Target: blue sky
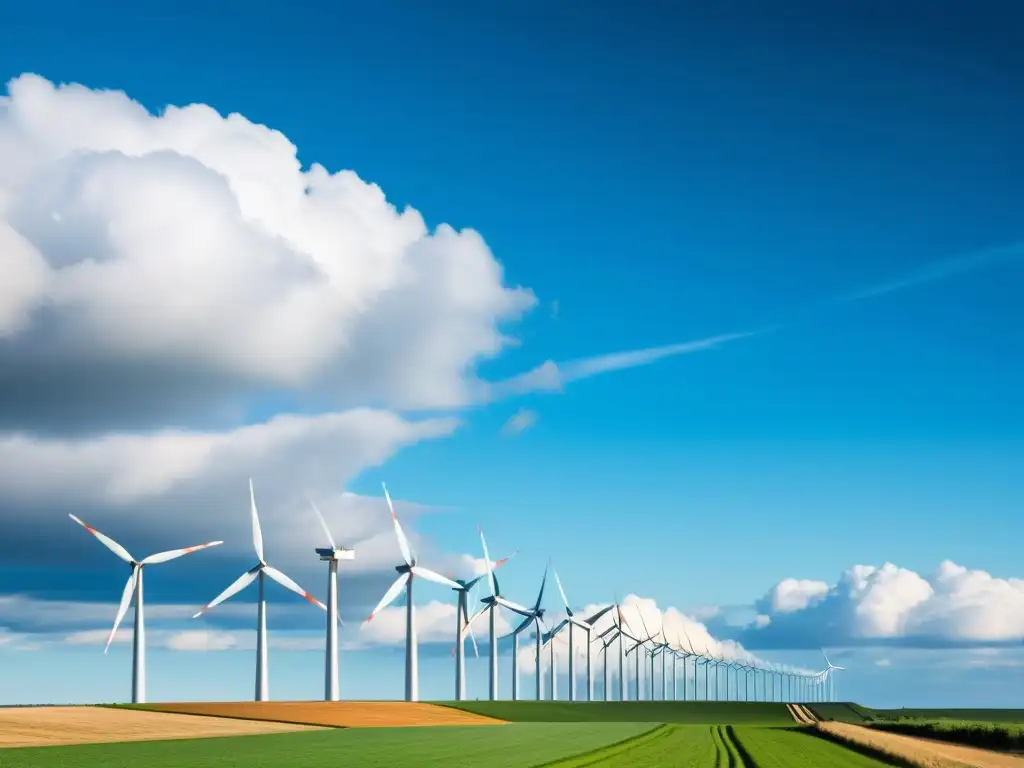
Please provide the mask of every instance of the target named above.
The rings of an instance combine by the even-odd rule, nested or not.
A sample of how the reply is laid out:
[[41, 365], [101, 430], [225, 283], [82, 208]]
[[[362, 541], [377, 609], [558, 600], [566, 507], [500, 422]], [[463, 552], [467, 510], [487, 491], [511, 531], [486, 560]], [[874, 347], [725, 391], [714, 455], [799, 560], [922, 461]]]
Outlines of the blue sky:
[[[477, 230], [493, 254], [437, 264], [430, 246], [409, 246], [407, 293], [358, 293], [393, 236], [332, 208], [344, 274], [336, 303], [358, 307], [358, 323], [336, 306], [308, 303], [308, 324], [272, 326], [256, 340], [282, 370], [325, 359], [330, 373], [288, 376], [268, 363], [216, 364], [158, 335], [230, 270], [168, 250], [145, 230], [132, 252], [179, 260], [174, 268], [92, 288], [55, 277], [47, 305], [0, 294], [0, 436], [10, 477], [0, 505], [14, 532], [0, 562], [0, 599], [10, 595], [7, 646], [30, 645], [15, 668], [49, 672], [0, 695], [6, 700], [114, 699], [127, 694], [128, 648], [67, 644], [68, 633], [106, 629], [126, 573], [65, 517], [72, 510], [137, 553], [234, 535], [222, 552], [198, 554], [146, 582], [150, 604], [201, 605], [247, 566], [245, 477], [254, 473], [264, 518], [309, 530], [266, 546], [305, 587], [322, 592], [321, 573], [305, 554], [316, 540], [315, 521], [292, 503], [307, 490], [369, 554], [344, 605], [359, 620], [388, 585], [387, 558], [397, 558], [378, 490], [385, 479], [440, 569], [480, 555], [474, 525], [484, 525], [494, 554], [520, 549], [502, 582], [525, 602], [550, 556], [580, 606], [632, 593], [684, 611], [720, 605], [707, 630], [766, 657], [817, 667], [819, 642], [837, 649], [851, 669], [843, 692], [866, 703], [1020, 704], [1019, 648], [1024, 629], [1018, 550], [1024, 451], [1021, 219], [1024, 48], [1010, 3], [906, 3], [861, 3], [843, 10], [805, 1], [759, 10], [751, 2], [688, 10], [671, 3], [472, 4], [264, 4], [166, 13], [156, 5], [42, 3], [0, 10], [0, 73], [121, 91], [156, 115], [167, 105], [205, 104], [283, 133], [304, 168], [350, 169], [427, 223]], [[129, 115], [107, 101], [86, 99], [78, 113], [40, 86], [14, 94], [1, 126], [0, 218], [54, 269], [103, 254], [124, 229], [95, 222], [128, 221], [145, 172]], [[227, 464], [182, 459], [172, 482], [120, 489], [132, 450], [107, 452], [101, 441], [169, 428], [225, 435], [291, 411], [313, 418], [362, 406], [432, 425], [368, 444], [392, 422], [344, 426], [294, 447], [282, 436], [268, 448], [240, 439]], [[501, 382], [538, 366], [763, 329], [760, 333], [690, 353], [499, 399], [447, 396], [452, 381]], [[246, 697], [252, 682], [249, 651], [152, 651], [150, 698], [181, 698], [206, 664], [212, 698]], [[100, 152], [99, 146], [134, 158], [105, 189], [127, 192], [125, 207], [75, 216], [90, 199], [67, 169], [74, 151]], [[841, 579], [851, 566], [892, 564], [929, 580], [946, 560], [1000, 580], [958, 576], [916, 603], [920, 582], [876, 577], [868, 597]], [[185, 196], [169, 177], [155, 186], [179, 229], [214, 233], [221, 197]], [[274, 649], [271, 693], [317, 696], [319, 654]], [[353, 672], [351, 696], [399, 696], [401, 654], [375, 647], [358, 651], [394, 676], [393, 684]], [[194, 150], [209, 167], [214, 153], [280, 151], [225, 123], [223, 134]], [[769, 597], [786, 578], [835, 586], [827, 598], [804, 584], [805, 606], [774, 616]], [[423, 694], [444, 697], [450, 671], [447, 644], [424, 652]], [[247, 329], [280, 317], [258, 310], [275, 284], [239, 281]], [[284, 190], [285, 168], [250, 160], [230, 181]], [[39, 619], [52, 600], [103, 604], [66, 623]], [[279, 234], [316, 263], [312, 225], [284, 222]], [[67, 361], [61, 322], [100, 316]], [[189, 332], [212, 347], [230, 321], [208, 315]], [[502, 436], [502, 425], [524, 408], [537, 422], [517, 436]], [[239, 633], [252, 625], [244, 608], [209, 625]], [[147, 297], [149, 313], [113, 301], [112, 286]], [[276, 629], [314, 634], [319, 617], [297, 614]], [[40, 546], [70, 557], [67, 568], [39, 567]], [[984, 653], [943, 648], [965, 642], [1011, 645]], [[347, 344], [317, 335], [326, 327], [356, 329]], [[493, 327], [518, 341], [489, 355]], [[759, 612], [773, 619], [763, 632], [738, 626]], [[222, 241], [218, 252], [252, 253], [247, 241]], [[908, 688], [909, 677], [964, 681]], [[189, 509], [176, 528], [163, 509]], [[208, 219], [192, 227], [187, 199]], [[503, 290], [529, 288], [535, 304]], [[154, 128], [172, 152], [188, 153]], [[423, 599], [448, 601], [440, 587]]]

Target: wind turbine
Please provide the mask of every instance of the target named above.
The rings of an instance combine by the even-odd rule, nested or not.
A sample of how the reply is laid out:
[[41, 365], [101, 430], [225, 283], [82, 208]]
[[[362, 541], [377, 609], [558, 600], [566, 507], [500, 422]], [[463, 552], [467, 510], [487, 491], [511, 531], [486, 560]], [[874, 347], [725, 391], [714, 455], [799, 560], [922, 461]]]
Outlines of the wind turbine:
[[[456, 644], [452, 651], [456, 658], [456, 700], [465, 700], [465, 662], [464, 643], [467, 632], [472, 640], [475, 656], [479, 658], [478, 645], [471, 626], [471, 620], [468, 614], [469, 595], [474, 591], [476, 586], [487, 574], [475, 577], [468, 582], [460, 579], [453, 579], [460, 586], [456, 591], [458, 595]], [[517, 552], [508, 557], [500, 559], [492, 565], [495, 569], [507, 563]]]
[[592, 654], [590, 635], [594, 623], [614, 607], [613, 605], [606, 606], [584, 620], [577, 618], [569, 606], [565, 593], [556, 570], [554, 574], [557, 586], [566, 611], [566, 618], [558, 627], [568, 625], [569, 643], [569, 701], [576, 701], [575, 645], [573, 638], [573, 630], [576, 626], [586, 633], [586, 659], [587, 701], [591, 701], [593, 697]]
[[550, 700], [553, 701], [557, 700], [557, 659], [555, 651], [555, 639], [565, 643], [558, 631], [567, 623], [564, 621], [549, 631], [546, 636], [542, 636], [538, 642], [543, 641], [541, 647], [547, 647], [549, 650], [549, 659], [550, 687], [551, 691]]
[[[629, 626], [625, 618], [616, 595], [616, 601], [615, 605], [616, 613], [616, 622], [619, 632], [618, 644], [619, 652], [619, 675], [620, 701], [627, 701], [627, 690], [624, 667], [626, 654], [625, 650], [624, 639], [636, 641], [631, 634], [632, 630]], [[629, 629], [628, 634], [625, 629]]]
[[533, 614], [526, 608], [503, 597], [500, 593], [499, 585], [494, 575], [484, 535], [482, 529], [478, 525], [487, 571], [487, 576], [491, 594], [480, 601], [485, 605], [470, 621], [471, 624], [476, 618], [484, 613], [489, 611], [489, 636], [490, 640], [489, 657], [489, 700], [497, 700], [498, 690], [498, 638], [496, 632], [496, 620], [498, 606], [503, 607], [525, 618], [532, 618]]
[[618, 629], [614, 624], [605, 630], [590, 642], [601, 642], [601, 649], [603, 657], [603, 685], [602, 692], [604, 701], [609, 701], [608, 647], [621, 635]]
[[676, 635], [676, 647], [672, 648], [673, 658], [673, 699], [677, 699], [677, 689], [676, 687], [678, 678], [675, 668], [675, 659], [681, 658], [683, 663], [683, 700], [687, 700], [687, 659], [691, 656], [696, 656], [692, 649], [684, 649], [677, 630]]
[[338, 565], [341, 560], [355, 560], [355, 549], [337, 546], [322, 514], [313, 501], [309, 499], [310, 504], [317, 517], [329, 544], [329, 548], [316, 548], [316, 553], [320, 556], [320, 560], [329, 562], [328, 594], [327, 609], [325, 663], [325, 701], [339, 701], [337, 625], [342, 622], [337, 610], [337, 583]]
[[542, 630], [541, 625], [544, 612], [542, 603], [549, 565], [545, 570], [539, 592], [533, 607], [518, 627], [509, 634], [513, 639], [512, 670], [512, 700], [518, 700], [519, 694], [518, 645], [520, 633], [528, 629], [530, 625], [534, 625], [537, 638], [536, 649], [536, 700], [540, 701], [542, 697]]
[[269, 700], [268, 685], [267, 633], [266, 625], [265, 576], [269, 577], [287, 589], [299, 595], [311, 603], [326, 611], [327, 607], [308, 593], [289, 577], [277, 569], [267, 564], [264, 554], [263, 539], [257, 511], [252, 480], [248, 483], [250, 488], [251, 518], [254, 549], [259, 562], [235, 581], [212, 601], [195, 614], [193, 618], [198, 617], [241, 591], [258, 578], [257, 646], [255, 696], [255, 701], [265, 701]]
[[[642, 613], [638, 608], [642, 626], [648, 634], [651, 645], [651, 649], [644, 646], [644, 650], [650, 661], [650, 699], [655, 701], [656, 659], [659, 651], [663, 650], [664, 645], [654, 642], [653, 638], [657, 637], [659, 633], [663, 634], [663, 620], [659, 610], [659, 620], [660, 626], [657, 632], [651, 634], [646, 626]], [[663, 686], [664, 684], [664, 674], [663, 676]]]
[[219, 545], [224, 542], [216, 541], [185, 548], [156, 553], [137, 562], [123, 546], [84, 522], [73, 514], [69, 514], [70, 518], [83, 527], [119, 558], [131, 566], [131, 573], [125, 586], [113, 627], [108, 637], [104, 651], [105, 655], [134, 596], [135, 606], [133, 645], [132, 703], [146, 703], [145, 630], [144, 619], [143, 584], [143, 570], [145, 566], [163, 563], [205, 548]]
[[837, 694], [833, 671], [838, 670], [844, 671], [845, 668], [831, 664], [823, 648], [821, 649], [827, 665], [825, 672], [825, 680], [828, 685], [827, 692], [828, 690], [829, 701], [837, 701]]
[[391, 499], [385, 484], [381, 483], [391, 516], [403, 563], [395, 567], [399, 575], [366, 620], [368, 624], [383, 609], [395, 600], [404, 588], [406, 592], [406, 649], [405, 672], [405, 700], [409, 702], [418, 701], [418, 652], [415, 622], [415, 609], [413, 599], [413, 585], [416, 576], [455, 589], [461, 589], [457, 583], [435, 572], [418, 565], [416, 555], [412, 550], [399, 522]]

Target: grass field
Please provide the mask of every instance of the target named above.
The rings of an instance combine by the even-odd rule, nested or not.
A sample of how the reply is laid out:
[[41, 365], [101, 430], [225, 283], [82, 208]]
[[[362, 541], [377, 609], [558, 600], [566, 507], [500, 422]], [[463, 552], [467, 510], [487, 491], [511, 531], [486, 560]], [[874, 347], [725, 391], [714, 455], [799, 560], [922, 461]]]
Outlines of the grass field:
[[[884, 755], [876, 759], [861, 753], [869, 746], [849, 748], [814, 734], [815, 729], [797, 726], [783, 703], [704, 702], [443, 702], [443, 707], [510, 721], [493, 727], [449, 726], [342, 728], [261, 735], [0, 749], [2, 768], [132, 768], [159, 765], [161, 768], [321, 768], [324, 764], [358, 765], [359, 767], [486, 765], [488, 768], [632, 768], [636, 766], [665, 766], [666, 768], [788, 768], [789, 766], [814, 766], [815, 768], [873, 768], [893, 764]], [[851, 704], [820, 704], [812, 708], [822, 717], [864, 725], [867, 718], [878, 718], [884, 712]], [[958, 742], [1006, 748], [1005, 743], [978, 743], [1000, 728], [989, 723], [984, 734], [976, 727], [971, 738], [957, 738]], [[921, 744], [937, 753], [965, 747], [908, 741], [911, 753]], [[951, 721], [928, 721], [928, 727], [953, 731], [971, 726]], [[855, 729], [860, 734], [875, 734], [879, 740], [901, 738], [872, 728]], [[879, 718], [867, 721], [879, 727], [885, 722], [894, 728], [923, 721], [884, 721]], [[1013, 719], [1013, 711], [972, 710]], [[925, 710], [927, 712], [962, 713], [963, 710]], [[311, 711], [324, 704], [300, 703]], [[829, 724], [837, 728], [854, 729], [853, 725]], [[920, 735], [945, 737], [942, 734], [922, 732]], [[921, 710], [891, 710], [904, 714]]]
[[890, 764], [863, 755], [811, 734], [806, 729], [758, 728], [745, 728], [729, 729], [741, 754], [741, 759], [733, 765], [753, 764], [760, 768], [788, 768], [792, 766], [813, 766], [817, 768], [875, 768]]
[[243, 765], [247, 768], [321, 768], [325, 765], [352, 765], [361, 768], [457, 766], [486, 765], [490, 768], [528, 768], [598, 749], [651, 731], [651, 723], [604, 723], [599, 724], [577, 723], [535, 723], [513, 724], [492, 728], [466, 727], [440, 727], [349, 729], [246, 737], [83, 745], [71, 747], [43, 747], [0, 751], [0, 763], [5, 768], [135, 768], [143, 765], [164, 768], [208, 768]]
[[483, 715], [513, 722], [619, 722], [623, 721], [698, 724], [744, 724], [792, 726], [794, 722], [785, 705], [780, 703], [734, 702], [692, 702], [670, 701], [613, 702], [489, 701], [443, 702], [444, 705]]

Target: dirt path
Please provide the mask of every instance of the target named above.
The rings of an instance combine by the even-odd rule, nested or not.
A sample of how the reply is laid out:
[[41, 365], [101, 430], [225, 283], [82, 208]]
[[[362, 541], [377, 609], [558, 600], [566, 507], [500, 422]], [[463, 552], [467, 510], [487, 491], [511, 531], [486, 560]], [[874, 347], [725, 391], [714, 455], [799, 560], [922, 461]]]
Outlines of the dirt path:
[[236, 736], [319, 729], [293, 724], [224, 719], [145, 711], [84, 706], [74, 707], [63, 707], [0, 708], [0, 748], [171, 739]]
[[976, 748], [923, 739], [876, 730], [865, 726], [830, 721], [817, 723], [818, 728], [841, 739], [864, 745], [904, 759], [924, 768], [1024, 768], [1024, 758]]
[[500, 725], [504, 721], [434, 704], [374, 701], [370, 702], [276, 702], [170, 703], [151, 706], [159, 711], [241, 719], [342, 727], [438, 726], [447, 725]]
[[787, 708], [794, 720], [801, 725], [812, 725], [816, 723], [817, 719], [812, 712], [802, 705], [798, 704], [786, 704]]

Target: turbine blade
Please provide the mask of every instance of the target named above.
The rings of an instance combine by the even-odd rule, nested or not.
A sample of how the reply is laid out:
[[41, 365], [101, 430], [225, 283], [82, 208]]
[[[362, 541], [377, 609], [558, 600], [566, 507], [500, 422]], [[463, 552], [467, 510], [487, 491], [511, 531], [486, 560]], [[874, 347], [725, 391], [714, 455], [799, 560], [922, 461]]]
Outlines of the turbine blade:
[[435, 572], [420, 566], [413, 566], [410, 571], [418, 577], [455, 589], [461, 589], [460, 585], [452, 580]]
[[493, 563], [493, 568], [496, 569], [506, 564], [518, 554], [519, 550], [515, 550], [512, 554], [504, 558], [499, 559]]
[[479, 649], [477, 641], [473, 630], [471, 625], [467, 623], [466, 628], [470, 637], [473, 646], [475, 658], [479, 658]]
[[366, 620], [367, 623], [372, 620], [376, 614], [395, 600], [411, 577], [411, 573], [405, 572], [400, 575], [385, 594]]
[[823, 648], [821, 649], [827, 665], [832, 666]]
[[498, 596], [497, 587], [485, 538], [482, 528], [478, 525], [478, 530], [480, 537], [483, 550], [485, 563], [487, 571], [487, 575], [492, 597]]
[[546, 585], [546, 581], [550, 567], [550, 562], [546, 565], [540, 588], [534, 607], [535, 611], [539, 610], [543, 599], [544, 592]]
[[529, 617], [533, 617], [533, 612], [526, 608], [516, 603], [509, 601], [499, 595], [495, 600], [496, 604], [500, 605], [522, 616]]
[[527, 629], [534, 620], [534, 616], [532, 614], [524, 619], [519, 626], [514, 629], [509, 635], [514, 635], [519, 633]]
[[224, 543], [221, 541], [213, 541], [189, 547], [157, 553], [144, 558], [141, 562], [142, 565], [149, 565], [163, 563], [194, 552], [207, 548], [217, 546]]
[[568, 601], [559, 577], [556, 570], [553, 571], [556, 583], [558, 589], [564, 605], [568, 613], [569, 609]]
[[109, 537], [103, 534], [90, 526], [73, 514], [69, 514], [69, 517], [88, 531], [117, 556], [125, 562], [130, 564], [134, 564], [134, 560], [125, 548]]
[[255, 580], [262, 566], [257, 566], [245, 573], [234, 582], [212, 601], [206, 605], [191, 618], [197, 618], [204, 613], [233, 596], [242, 590]]
[[106, 654], [115, 636], [117, 630], [127, 611], [132, 599], [137, 581], [138, 567], [134, 566], [125, 586], [113, 626], [108, 636], [104, 652]]
[[601, 618], [616, 606], [610, 605], [606, 607], [584, 620], [587, 624], [592, 626]]
[[473, 623], [489, 609], [486, 605], [484, 608], [482, 608], [470, 617], [467, 621], [464, 628], [464, 632], [472, 632], [471, 628]]
[[337, 549], [336, 543], [322, 514], [312, 499], [308, 499], [309, 502], [316, 515], [321, 526], [332, 549]]
[[414, 562], [414, 558], [407, 539], [396, 515], [391, 498], [385, 484], [382, 483], [384, 494], [393, 519], [393, 523], [396, 535], [402, 555], [406, 565], [412, 566]]
[[267, 575], [281, 585], [315, 605], [326, 611], [327, 609], [326, 605], [321, 602], [307, 592], [288, 576], [279, 570], [267, 565], [264, 569]]
[[263, 539], [255, 500], [253, 482], [251, 477], [249, 480], [251, 506], [252, 529], [254, 549], [259, 561], [263, 564], [265, 561]]

